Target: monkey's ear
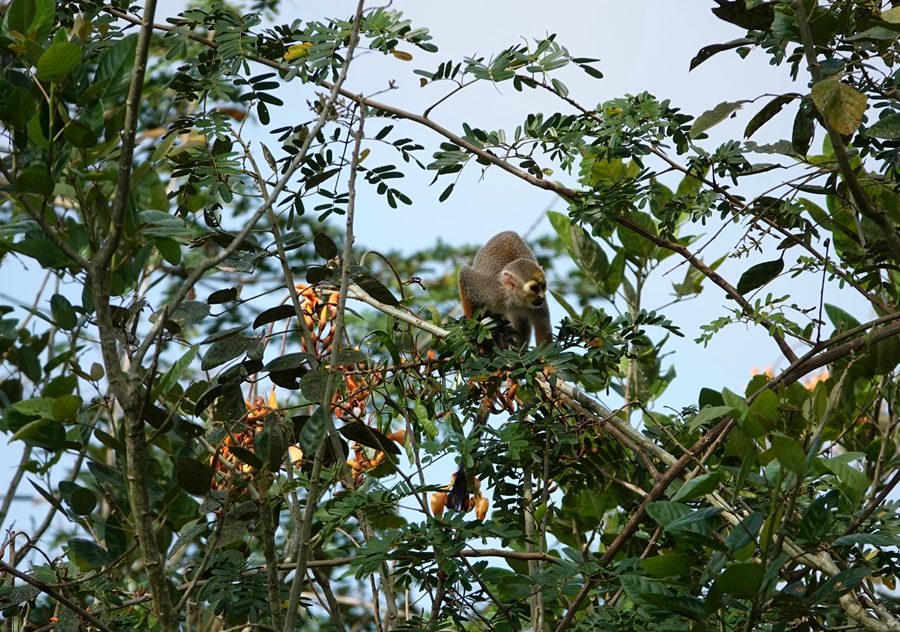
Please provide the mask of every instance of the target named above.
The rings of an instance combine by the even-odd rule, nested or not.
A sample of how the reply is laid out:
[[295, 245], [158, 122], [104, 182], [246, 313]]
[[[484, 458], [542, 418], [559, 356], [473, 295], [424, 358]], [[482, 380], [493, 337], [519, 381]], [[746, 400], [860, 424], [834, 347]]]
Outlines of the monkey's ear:
[[512, 290], [517, 289], [520, 285], [520, 280], [518, 276], [508, 270], [503, 270], [501, 273], [501, 283], [504, 288], [508, 290]]

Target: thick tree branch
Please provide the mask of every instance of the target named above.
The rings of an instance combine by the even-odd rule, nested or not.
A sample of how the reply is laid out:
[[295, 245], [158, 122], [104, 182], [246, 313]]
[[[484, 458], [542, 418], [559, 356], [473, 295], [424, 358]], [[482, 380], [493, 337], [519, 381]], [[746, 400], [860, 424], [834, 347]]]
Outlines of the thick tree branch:
[[112, 212], [112, 219], [107, 238], [93, 258], [92, 267], [107, 267], [118, 247], [125, 221], [125, 213], [131, 199], [131, 174], [143, 88], [151, 39], [154, 28], [153, 20], [156, 8], [156, 0], [146, 0], [137, 43], [131, 81], [125, 105], [125, 117], [117, 176], [117, 183]]
[[18, 570], [2, 561], [0, 561], [0, 570], [10, 574], [35, 587], [71, 610], [78, 616], [103, 632], [113, 632], [110, 628], [80, 606], [61, 594], [53, 588], [42, 582]]
[[[337, 314], [334, 324], [334, 340], [329, 369], [326, 374], [324, 393], [320, 405], [326, 415], [326, 427], [329, 431], [333, 429], [331, 403], [339, 370], [337, 359], [341, 346], [343, 332], [347, 293], [349, 284], [349, 255], [351, 251], [353, 239], [353, 219], [355, 206], [354, 183], [358, 165], [362, 138], [362, 118], [355, 145], [351, 167], [349, 200], [347, 212], [347, 228]], [[301, 537], [297, 560], [297, 570], [294, 577], [284, 629], [289, 632], [294, 630], [301, 586], [306, 576], [306, 567], [310, 553], [309, 542], [317, 495], [313, 495], [313, 479], [311, 478], [309, 493], [301, 527]], [[324, 118], [330, 112], [341, 85], [345, 79], [358, 41], [360, 25], [364, 6], [364, 0], [360, 0], [352, 23], [346, 57], [341, 69], [338, 81], [334, 85], [318, 122], [324, 123]], [[317, 485], [320, 471], [325, 452], [325, 442], [317, 448], [313, 474]], [[309, 133], [303, 147], [308, 148], [308, 143], [318, 131]], [[342, 454], [340, 445], [336, 444], [334, 454]], [[392, 591], [385, 596], [393, 598]], [[331, 432], [332, 438], [336, 439], [335, 433]]]

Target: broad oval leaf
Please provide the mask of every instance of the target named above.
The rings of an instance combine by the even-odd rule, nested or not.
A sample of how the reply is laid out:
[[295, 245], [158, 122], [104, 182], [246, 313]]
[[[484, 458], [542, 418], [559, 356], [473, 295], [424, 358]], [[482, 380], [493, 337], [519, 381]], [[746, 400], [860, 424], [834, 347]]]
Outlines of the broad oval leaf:
[[93, 511], [97, 504], [96, 497], [92, 491], [83, 487], [77, 487], [71, 494], [67, 503], [70, 507], [73, 513], [84, 516], [89, 514]]
[[892, 139], [900, 138], [900, 113], [895, 113], [881, 118], [864, 132], [866, 135], [873, 138]]
[[254, 329], [280, 320], [293, 317], [296, 313], [293, 305], [286, 305], [277, 306], [264, 311], [257, 316], [253, 323]]
[[692, 139], [696, 138], [712, 127], [723, 121], [743, 106], [743, 104], [748, 102], [746, 99], [734, 102], [724, 102], [717, 105], [711, 110], [705, 112], [698, 117], [690, 129], [690, 136]]
[[765, 569], [761, 564], [751, 563], [740, 563], [728, 567], [716, 581], [718, 588], [723, 592], [739, 598], [753, 598], [759, 593], [765, 574]]
[[373, 449], [386, 452], [390, 454], [400, 454], [401, 451], [397, 444], [378, 430], [360, 422], [352, 422], [346, 424], [339, 429], [340, 434], [346, 438]]
[[722, 480], [723, 476], [721, 471], [716, 471], [692, 479], [683, 485], [672, 499], [672, 502], [676, 502], [688, 500], [701, 497], [714, 491]]
[[792, 472], [801, 477], [805, 474], [808, 468], [807, 459], [806, 455], [801, 445], [797, 440], [780, 433], [774, 433], [771, 437], [772, 449], [779, 463], [787, 470]]
[[848, 85], [841, 82], [839, 77], [830, 77], [816, 83], [813, 87], [811, 94], [813, 101], [820, 112], [833, 129], [844, 136], [852, 135], [858, 128], [866, 109], [868, 97]]
[[75, 328], [77, 324], [77, 315], [72, 305], [67, 298], [59, 294], [54, 294], [50, 300], [51, 314], [56, 325], [60, 328], [66, 330], [71, 330]]
[[52, 45], [44, 52], [37, 64], [37, 75], [40, 80], [55, 83], [63, 83], [68, 76], [81, 62], [81, 48], [75, 44], [70, 42], [60, 42]]
[[370, 296], [380, 302], [393, 307], [398, 307], [400, 303], [387, 288], [379, 280], [372, 276], [367, 274], [355, 275], [354, 280], [360, 288], [367, 292]]
[[209, 466], [194, 459], [182, 456], [177, 459], [176, 466], [176, 472], [179, 486], [189, 494], [199, 496], [205, 496], [209, 491], [213, 475], [213, 471]]
[[763, 125], [780, 112], [784, 106], [800, 96], [797, 92], [784, 95], [779, 95], [769, 102], [751, 119], [746, 128], [744, 134], [744, 138], [749, 138]]
[[323, 406], [319, 406], [313, 414], [304, 423], [298, 438], [298, 444], [305, 455], [314, 455], [324, 441], [326, 436], [327, 414], [326, 410]]
[[89, 569], [96, 569], [111, 564], [115, 561], [115, 557], [104, 548], [90, 540], [79, 538], [70, 538], [67, 543], [70, 554], [75, 556], [74, 560], [79, 567], [86, 567]]
[[207, 371], [238, 357], [246, 351], [253, 339], [242, 335], [236, 335], [225, 339], [214, 342], [206, 352], [201, 363], [201, 370]]
[[336, 258], [338, 255], [338, 250], [334, 241], [325, 233], [318, 233], [314, 239], [314, 247], [317, 254], [325, 260], [330, 260]]
[[674, 577], [686, 574], [690, 569], [690, 560], [688, 556], [679, 554], [673, 554], [671, 555], [660, 555], [648, 558], [641, 561], [641, 567], [649, 574], [655, 577]]
[[79, 121], [73, 120], [64, 128], [64, 137], [72, 144], [81, 149], [87, 149], [96, 146], [99, 140], [94, 130]]
[[784, 270], [784, 261], [782, 257], [781, 259], [765, 262], [752, 266], [742, 274], [737, 286], [737, 292], [744, 294], [761, 287], [768, 283], [779, 275]]

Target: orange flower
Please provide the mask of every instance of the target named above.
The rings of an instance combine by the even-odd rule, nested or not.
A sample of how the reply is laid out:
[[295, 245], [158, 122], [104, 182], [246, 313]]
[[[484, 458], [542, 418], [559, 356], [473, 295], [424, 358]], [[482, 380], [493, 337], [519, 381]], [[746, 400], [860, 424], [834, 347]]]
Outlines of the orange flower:
[[447, 492], [434, 492], [431, 497], [431, 508], [433, 513], [436, 518], [440, 518], [446, 505]]
[[244, 402], [249, 412], [247, 418], [248, 423], [258, 420], [263, 418], [271, 412], [278, 409], [278, 407], [274, 389], [273, 389], [268, 398], [268, 404], [262, 396], [258, 396], [252, 401]]

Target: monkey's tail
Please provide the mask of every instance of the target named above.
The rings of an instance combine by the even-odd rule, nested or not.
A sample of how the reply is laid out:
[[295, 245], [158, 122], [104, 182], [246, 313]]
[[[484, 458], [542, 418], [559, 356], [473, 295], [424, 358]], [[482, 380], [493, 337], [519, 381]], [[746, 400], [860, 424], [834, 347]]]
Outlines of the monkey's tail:
[[446, 505], [457, 511], [463, 512], [468, 509], [469, 492], [468, 491], [467, 477], [463, 466], [461, 464], [455, 476], [451, 489], [447, 494]]

